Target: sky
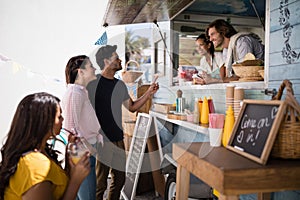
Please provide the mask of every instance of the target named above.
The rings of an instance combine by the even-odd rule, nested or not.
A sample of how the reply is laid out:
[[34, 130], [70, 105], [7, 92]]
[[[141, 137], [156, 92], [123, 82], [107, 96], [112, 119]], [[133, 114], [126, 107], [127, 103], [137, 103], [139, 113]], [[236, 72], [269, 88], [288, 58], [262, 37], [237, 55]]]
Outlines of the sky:
[[65, 90], [65, 86], [64, 69], [68, 59], [72, 56], [84, 54], [91, 56], [97, 47], [94, 44], [105, 30], [102, 26], [103, 18], [108, 0], [66, 0], [62, 1], [58, 0], [29, 0], [25, 1], [13, 0], [0, 0], [0, 88], [1, 92], [0, 107], [0, 148], [7, 132], [17, 105], [24, 96], [30, 93], [42, 91], [49, 92], [61, 98]]

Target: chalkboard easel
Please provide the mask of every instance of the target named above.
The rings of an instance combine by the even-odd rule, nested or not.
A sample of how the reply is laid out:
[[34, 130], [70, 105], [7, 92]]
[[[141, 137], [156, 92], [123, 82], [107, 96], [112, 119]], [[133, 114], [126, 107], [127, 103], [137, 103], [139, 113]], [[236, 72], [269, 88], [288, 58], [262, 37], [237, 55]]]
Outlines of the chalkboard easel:
[[[125, 184], [121, 193], [125, 200], [132, 200], [135, 198], [137, 185], [138, 184], [139, 176], [144, 170], [151, 171], [153, 178], [156, 190], [157, 191], [161, 194], [164, 192], [164, 177], [159, 172], [157, 165], [158, 163], [158, 168], [162, 157], [159, 155], [162, 154], [161, 150], [159, 147], [158, 140], [156, 139], [158, 130], [157, 132], [156, 127], [154, 122], [153, 124], [153, 118], [149, 114], [143, 113], [138, 113], [137, 120], [135, 126], [133, 135], [126, 163], [126, 177]], [[147, 169], [142, 169], [143, 160], [144, 160], [146, 146], [148, 147], [150, 164]], [[161, 192], [157, 190], [162, 190]]]
[[244, 156], [261, 164], [266, 164], [268, 157], [272, 149], [275, 139], [283, 118], [284, 114], [286, 110], [286, 104], [284, 101], [256, 100], [244, 100], [238, 117], [236, 121], [230, 138], [227, 147], [229, 149]]

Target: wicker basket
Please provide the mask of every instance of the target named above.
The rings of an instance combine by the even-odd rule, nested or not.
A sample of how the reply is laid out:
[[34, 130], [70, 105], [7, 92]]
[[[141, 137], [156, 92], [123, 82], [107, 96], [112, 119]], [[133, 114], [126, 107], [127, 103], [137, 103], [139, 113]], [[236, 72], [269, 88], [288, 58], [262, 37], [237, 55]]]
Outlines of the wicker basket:
[[129, 60], [125, 65], [125, 68], [123, 72], [122, 73], [122, 80], [126, 83], [134, 83], [140, 79], [142, 77], [143, 73], [142, 71], [134, 70], [128, 70], [128, 67], [129, 63], [135, 63], [136, 67], [139, 68], [140, 68], [140, 67], [139, 63], [133, 60]]
[[258, 72], [263, 79], [264, 77], [264, 70], [259, 70]]
[[292, 87], [292, 83], [288, 80], [284, 80], [280, 87], [277, 95], [272, 100], [280, 100], [284, 89], [286, 88], [286, 96], [285, 101], [287, 104], [287, 108], [285, 116], [283, 121], [281, 125], [273, 146], [271, 154], [272, 157], [288, 159], [299, 159], [300, 157], [300, 106], [295, 97], [293, 91]]
[[232, 67], [236, 75], [242, 78], [258, 77], [262, 78], [261, 77], [258, 71], [264, 69], [264, 66], [247, 66], [233, 65]]

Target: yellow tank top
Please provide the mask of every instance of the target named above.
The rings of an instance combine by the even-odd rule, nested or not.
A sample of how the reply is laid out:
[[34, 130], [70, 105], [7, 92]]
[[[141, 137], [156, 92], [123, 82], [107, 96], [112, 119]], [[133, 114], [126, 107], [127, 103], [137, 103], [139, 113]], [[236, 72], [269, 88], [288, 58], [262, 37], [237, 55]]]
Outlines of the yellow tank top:
[[10, 177], [9, 184], [5, 191], [4, 198], [6, 200], [17, 200], [22, 199], [22, 195], [34, 185], [40, 183], [44, 181], [50, 181], [53, 185], [53, 195], [54, 199], [58, 199], [62, 198], [68, 182], [68, 178], [63, 169], [43, 154], [39, 152], [30, 152], [19, 159], [17, 169], [14, 175]]

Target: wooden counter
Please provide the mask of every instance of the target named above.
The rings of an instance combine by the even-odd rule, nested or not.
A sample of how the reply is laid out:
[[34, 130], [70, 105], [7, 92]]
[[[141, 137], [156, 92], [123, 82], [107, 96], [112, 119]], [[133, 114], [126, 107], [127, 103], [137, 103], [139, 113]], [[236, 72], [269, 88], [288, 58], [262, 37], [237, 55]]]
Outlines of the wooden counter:
[[173, 145], [173, 158], [177, 161], [176, 200], [182, 200], [187, 199], [189, 188], [189, 178], [190, 172], [199, 178], [215, 189], [220, 192], [219, 200], [230, 199], [238, 200], [238, 194], [265, 193], [287, 190], [300, 190], [300, 160], [269, 159], [265, 166], [250, 160], [223, 147], [210, 147], [208, 143], [177, 143]]

